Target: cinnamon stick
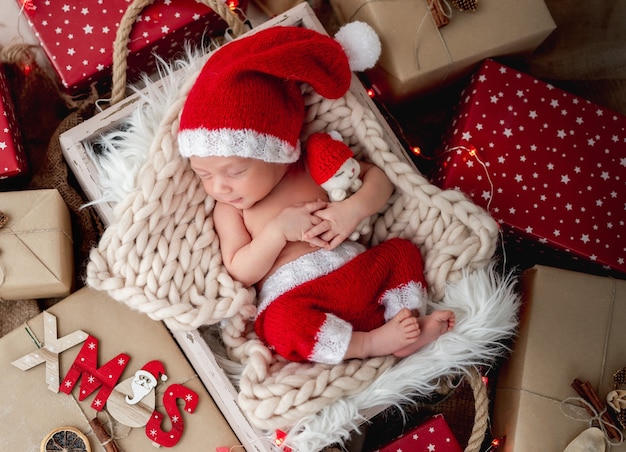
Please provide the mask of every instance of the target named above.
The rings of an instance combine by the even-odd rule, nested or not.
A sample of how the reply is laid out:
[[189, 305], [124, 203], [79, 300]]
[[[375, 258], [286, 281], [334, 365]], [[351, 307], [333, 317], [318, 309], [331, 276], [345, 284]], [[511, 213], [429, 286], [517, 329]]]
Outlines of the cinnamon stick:
[[586, 404], [585, 407], [591, 416], [596, 416], [600, 413], [602, 413], [601, 418], [606, 426], [607, 435], [612, 439], [620, 439], [620, 434], [609, 414], [606, 410], [606, 405], [598, 396], [590, 382], [584, 382], [575, 378], [571, 385], [576, 392], [586, 401], [592, 406], [595, 411], [594, 413]]
[[436, 25], [439, 28], [449, 23], [449, 17], [445, 13], [441, 4], [442, 0], [427, 0], [428, 5]]
[[117, 444], [104, 428], [97, 417], [88, 422], [94, 432], [100, 443], [104, 448], [106, 452], [121, 452]]

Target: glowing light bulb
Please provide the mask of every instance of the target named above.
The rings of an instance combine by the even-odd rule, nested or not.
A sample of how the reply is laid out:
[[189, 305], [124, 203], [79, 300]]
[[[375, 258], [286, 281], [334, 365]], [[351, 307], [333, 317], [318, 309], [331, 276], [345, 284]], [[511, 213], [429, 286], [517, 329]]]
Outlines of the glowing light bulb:
[[417, 155], [417, 156], [421, 155], [422, 152], [420, 147], [418, 146], [413, 146], [411, 150], [412, 150], [413, 154]]
[[233, 10], [237, 9], [238, 5], [239, 5], [239, 1], [237, 0], [228, 0], [227, 4], [229, 8], [229, 9]]
[[491, 441], [491, 445], [489, 448], [489, 450], [493, 450], [498, 449], [504, 442], [504, 437], [505, 439], [504, 435], [502, 438], [495, 438]]
[[276, 446], [279, 448], [282, 448], [284, 452], [291, 452], [291, 448], [283, 445], [285, 441], [286, 435], [287, 434], [283, 431], [278, 429], [275, 432], [276, 436], [274, 441]]

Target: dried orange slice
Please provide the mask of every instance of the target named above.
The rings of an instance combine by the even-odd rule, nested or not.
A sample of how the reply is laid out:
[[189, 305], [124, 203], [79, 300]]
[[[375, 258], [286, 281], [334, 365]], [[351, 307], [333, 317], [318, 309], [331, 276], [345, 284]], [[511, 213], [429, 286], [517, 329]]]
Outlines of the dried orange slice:
[[87, 437], [79, 430], [73, 427], [65, 426], [51, 431], [43, 440], [40, 448], [40, 452], [91, 452], [90, 444]]

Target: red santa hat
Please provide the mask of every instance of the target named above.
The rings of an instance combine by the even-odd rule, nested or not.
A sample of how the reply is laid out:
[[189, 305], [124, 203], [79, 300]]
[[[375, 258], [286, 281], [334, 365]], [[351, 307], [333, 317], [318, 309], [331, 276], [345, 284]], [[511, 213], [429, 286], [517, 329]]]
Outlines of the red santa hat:
[[351, 70], [361, 71], [373, 66], [380, 55], [380, 41], [371, 27], [361, 22], [353, 22], [344, 26], [333, 38], [315, 31], [299, 27], [275, 26], [231, 42], [219, 49], [208, 59], [189, 93], [181, 114], [178, 138], [179, 150], [182, 156], [235, 156], [259, 159], [269, 162], [289, 163], [297, 161], [301, 152], [299, 138], [304, 118], [304, 101], [299, 83], [309, 83], [317, 93], [329, 99], [335, 99], [344, 95], [349, 88], [351, 80]]
[[318, 185], [322, 185], [335, 175], [342, 165], [350, 158], [354, 157], [352, 150], [341, 141], [341, 135], [334, 131], [329, 133], [315, 133], [308, 138], [306, 145], [306, 162], [311, 176]]
[[142, 375], [149, 379], [153, 387], [156, 386], [159, 380], [166, 381], [168, 377], [165, 373], [164, 365], [158, 360], [154, 360], [145, 364], [141, 369], [136, 372], [136, 375]]

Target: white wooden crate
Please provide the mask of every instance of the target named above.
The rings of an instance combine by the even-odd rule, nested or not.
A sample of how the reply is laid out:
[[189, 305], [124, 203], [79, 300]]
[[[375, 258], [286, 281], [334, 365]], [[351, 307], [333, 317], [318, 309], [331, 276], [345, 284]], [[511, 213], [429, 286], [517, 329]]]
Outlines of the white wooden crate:
[[[199, 330], [187, 331], [180, 331], [170, 328], [172, 334], [198, 374], [202, 381], [247, 451], [267, 452], [277, 450], [265, 433], [251, 425], [237, 404], [238, 392], [219, 365], [213, 352], [204, 339]], [[101, 199], [102, 193], [98, 186], [98, 170], [87, 149], [102, 134], [115, 128], [137, 108], [141, 108], [141, 97], [135, 94], [61, 135], [60, 139], [65, 157], [89, 200]], [[308, 4], [304, 2], [290, 10], [256, 27], [251, 33], [270, 26], [279, 25], [296, 25], [326, 33], [325, 29]], [[354, 74], [350, 89], [361, 103], [369, 107], [374, 113], [383, 127], [385, 141], [399, 158], [414, 166], [413, 162], [404, 151], [399, 141], [356, 75]], [[110, 203], [101, 203], [94, 205], [106, 226], [114, 221], [113, 209], [114, 205]], [[381, 410], [372, 410], [364, 414], [367, 419]]]

